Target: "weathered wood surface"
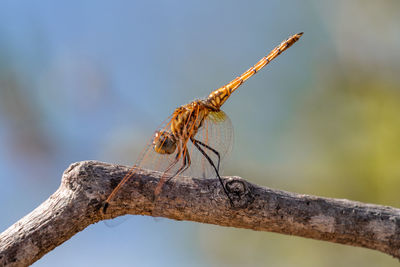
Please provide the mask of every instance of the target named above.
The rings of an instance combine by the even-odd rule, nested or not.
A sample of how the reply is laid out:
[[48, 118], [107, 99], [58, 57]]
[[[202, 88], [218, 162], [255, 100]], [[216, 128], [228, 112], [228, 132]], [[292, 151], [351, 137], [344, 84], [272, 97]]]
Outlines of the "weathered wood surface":
[[218, 225], [281, 233], [379, 250], [400, 259], [400, 209], [351, 201], [343, 199], [333, 199], [287, 192], [254, 185], [238, 177], [225, 177], [224, 181], [234, 202], [233, 208], [217, 179], [178, 178], [164, 185], [161, 195], [154, 199], [154, 190], [160, 178], [160, 173], [140, 170], [123, 187], [109, 206], [106, 214], [102, 213], [103, 202], [111, 191], [128, 171], [128, 167], [93, 161], [85, 161], [72, 164], [64, 173], [60, 187], [54, 194], [37, 208], [0, 234], [0, 266], [25, 266], [30, 265], [92, 223], [126, 214], [150, 215], [178, 220], [187, 220]]

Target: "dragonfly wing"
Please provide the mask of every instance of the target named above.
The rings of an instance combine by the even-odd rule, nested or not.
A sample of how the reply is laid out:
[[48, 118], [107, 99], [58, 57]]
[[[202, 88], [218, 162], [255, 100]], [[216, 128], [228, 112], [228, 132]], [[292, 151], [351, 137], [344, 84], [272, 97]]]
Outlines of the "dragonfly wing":
[[177, 156], [180, 151], [177, 150], [170, 154], [161, 154], [157, 153], [154, 149], [154, 141], [157, 137], [157, 133], [165, 131], [168, 131], [171, 124], [171, 115], [161, 126], [161, 128], [153, 134], [151, 138], [145, 146], [145, 147], [140, 154], [135, 164], [123, 178], [120, 183], [116, 186], [108, 197], [105, 204], [103, 208], [103, 212], [106, 212], [108, 206], [110, 202], [117, 193], [122, 186], [131, 178], [132, 178], [138, 169], [139, 168], [147, 169], [157, 171], [164, 173], [163, 177], [166, 178], [171, 177], [178, 169], [179, 158]]
[[[206, 118], [194, 138], [199, 141], [204, 145], [199, 144], [200, 146], [217, 168], [218, 160], [217, 152], [220, 157], [220, 162], [219, 173], [222, 173], [223, 162], [230, 153], [232, 149], [233, 141], [233, 127], [230, 119], [222, 110], [217, 112], [211, 112]], [[203, 178], [215, 178], [217, 177], [214, 169], [200, 150], [189, 141], [187, 145], [189, 154], [191, 159], [191, 166], [182, 174], [189, 176]]]
[[[231, 151], [233, 140], [233, 128], [229, 117], [222, 111], [217, 112], [211, 112], [204, 121], [202, 127], [200, 127], [196, 134], [195, 139], [199, 141], [203, 153], [190, 141], [187, 142], [187, 152], [183, 153], [177, 148], [172, 154], [160, 154], [155, 151], [153, 142], [157, 139], [157, 133], [164, 132], [168, 132], [170, 128], [171, 122], [170, 118], [162, 127], [153, 134], [151, 138], [142, 151], [136, 163], [108, 197], [106, 203], [109, 203], [116, 194], [120, 188], [127, 180], [134, 176], [137, 168], [143, 168], [163, 173], [161, 186], [156, 191], [161, 190], [162, 184], [170, 178], [175, 176], [179, 172], [180, 175], [184, 175], [201, 178], [217, 178], [215, 170], [207, 159], [204, 154], [213, 162], [214, 166], [218, 167], [218, 163], [220, 160], [219, 173], [221, 173], [222, 167], [222, 162]], [[190, 158], [190, 164], [185, 160], [187, 153]], [[186, 165], [188, 167], [184, 172], [180, 172]], [[104, 212], [107, 208], [108, 204], [104, 205]]]
[[[222, 111], [210, 112], [195, 136], [196, 139], [206, 146], [200, 145], [200, 146], [217, 168], [219, 158], [214, 151], [218, 152], [220, 159], [219, 173], [222, 173], [223, 162], [230, 153], [232, 149], [233, 141], [233, 127], [230, 118]], [[155, 133], [161, 131], [168, 131], [171, 123], [168, 123], [154, 133], [152, 139], [147, 145], [139, 159], [137, 165], [142, 168], [163, 172], [165, 179], [174, 176], [178, 170], [184, 166], [184, 156], [178, 155], [179, 151], [177, 148], [173, 154], [158, 154], [153, 148], [153, 141], [155, 137]], [[205, 156], [201, 152], [191, 141], [187, 141], [187, 151], [191, 161], [190, 165], [181, 175], [202, 178], [216, 178], [216, 174], [214, 169]]]

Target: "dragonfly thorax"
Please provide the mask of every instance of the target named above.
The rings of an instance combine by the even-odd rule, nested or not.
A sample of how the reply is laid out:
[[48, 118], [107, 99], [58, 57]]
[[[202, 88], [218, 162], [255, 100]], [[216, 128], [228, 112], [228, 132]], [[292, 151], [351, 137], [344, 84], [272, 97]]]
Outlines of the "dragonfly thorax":
[[177, 146], [177, 142], [175, 136], [171, 133], [167, 131], [159, 131], [155, 133], [153, 141], [153, 147], [156, 152], [160, 154], [171, 154], [175, 152]]
[[174, 111], [173, 116], [170, 127], [172, 132], [178, 141], [181, 141], [183, 145], [190, 139], [194, 137], [199, 129], [202, 125], [204, 120], [207, 116], [210, 111], [208, 106], [204, 102], [200, 100], [196, 100], [178, 108]]

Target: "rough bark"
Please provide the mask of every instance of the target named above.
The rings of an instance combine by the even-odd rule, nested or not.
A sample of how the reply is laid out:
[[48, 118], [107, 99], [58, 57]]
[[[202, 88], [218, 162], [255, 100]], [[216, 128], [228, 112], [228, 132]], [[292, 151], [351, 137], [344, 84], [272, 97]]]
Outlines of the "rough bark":
[[400, 259], [400, 210], [395, 208], [362, 203], [343, 199], [333, 199], [293, 193], [258, 186], [250, 183], [239, 177], [225, 177], [224, 181], [234, 203], [230, 203], [217, 179], [197, 179], [188, 177], [176, 179], [164, 185], [162, 192], [155, 200], [153, 192], [160, 178], [160, 173], [151, 171], [139, 170], [122, 188], [110, 205], [105, 215], [102, 211], [103, 202], [111, 191], [128, 171], [128, 167], [92, 161], [74, 163], [64, 172], [61, 185], [54, 194], [37, 208], [0, 234], [0, 266], [25, 266], [30, 265], [92, 223], [126, 214], [137, 214], [164, 217], [177, 220], [187, 220], [218, 225], [281, 233], [379, 250]]

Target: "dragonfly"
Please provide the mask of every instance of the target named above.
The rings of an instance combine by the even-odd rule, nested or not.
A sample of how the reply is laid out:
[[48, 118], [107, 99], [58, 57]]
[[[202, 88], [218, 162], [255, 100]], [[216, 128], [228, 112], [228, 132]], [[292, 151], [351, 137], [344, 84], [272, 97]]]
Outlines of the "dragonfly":
[[229, 117], [220, 108], [235, 90], [239, 88], [244, 82], [254, 75], [292, 45], [299, 40], [303, 32], [292, 35], [277, 46], [266, 56], [265, 56], [241, 75], [225, 85], [213, 91], [204, 99], [198, 99], [177, 108], [173, 112], [153, 134], [150, 140], [140, 155], [137, 161], [110, 194], [106, 200], [103, 207], [104, 213], [114, 197], [121, 188], [135, 173], [139, 169], [149, 169], [159, 171], [163, 173], [154, 192], [155, 197], [159, 195], [164, 184], [177, 176], [184, 175], [195, 177], [212, 178], [217, 177], [228, 199], [233, 203], [220, 175], [220, 163], [231, 150], [233, 141], [233, 128]]

